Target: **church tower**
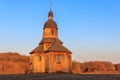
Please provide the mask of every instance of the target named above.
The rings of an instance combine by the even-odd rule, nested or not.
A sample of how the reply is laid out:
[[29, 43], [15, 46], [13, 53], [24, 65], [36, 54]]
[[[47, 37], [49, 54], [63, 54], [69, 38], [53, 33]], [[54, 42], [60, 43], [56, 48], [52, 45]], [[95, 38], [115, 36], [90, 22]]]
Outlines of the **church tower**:
[[43, 30], [44, 34], [43, 32], [43, 38], [58, 38], [58, 30], [56, 22], [53, 20], [53, 13], [50, 9], [50, 12], [48, 14], [48, 20], [44, 25], [44, 29], [43, 27], [44, 31]]
[[60, 39], [59, 41], [58, 32], [58, 28], [56, 23], [53, 18], [53, 16], [54, 18], [53, 13], [51, 9], [50, 12], [48, 14], [48, 19], [45, 23], [43, 29], [43, 35], [42, 39], [39, 44], [34, 50], [30, 52], [30, 63], [31, 69], [33, 73], [53, 73], [60, 72], [71, 73], [72, 69], [71, 71], [72, 63], [71, 56], [72, 52], [63, 46], [63, 43]]

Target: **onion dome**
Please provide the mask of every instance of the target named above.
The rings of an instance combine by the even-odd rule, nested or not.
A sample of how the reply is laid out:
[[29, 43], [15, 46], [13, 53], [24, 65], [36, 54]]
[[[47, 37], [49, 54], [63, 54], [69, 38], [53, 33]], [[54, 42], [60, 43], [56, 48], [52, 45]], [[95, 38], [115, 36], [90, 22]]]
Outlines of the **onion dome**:
[[48, 17], [51, 16], [53, 17], [53, 13], [51, 9], [49, 13], [48, 12]]
[[44, 27], [45, 28], [57, 28], [57, 24], [56, 23], [53, 19], [53, 13], [50, 9], [50, 12], [48, 14], [48, 20], [45, 22]]

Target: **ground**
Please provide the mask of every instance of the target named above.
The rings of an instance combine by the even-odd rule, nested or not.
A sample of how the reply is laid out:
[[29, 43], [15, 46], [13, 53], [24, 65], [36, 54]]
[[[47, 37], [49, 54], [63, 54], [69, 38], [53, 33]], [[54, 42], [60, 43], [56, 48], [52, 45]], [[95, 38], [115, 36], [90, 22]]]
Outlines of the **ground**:
[[118, 74], [21, 74], [17, 75], [0, 75], [0, 80], [120, 80], [120, 75]]

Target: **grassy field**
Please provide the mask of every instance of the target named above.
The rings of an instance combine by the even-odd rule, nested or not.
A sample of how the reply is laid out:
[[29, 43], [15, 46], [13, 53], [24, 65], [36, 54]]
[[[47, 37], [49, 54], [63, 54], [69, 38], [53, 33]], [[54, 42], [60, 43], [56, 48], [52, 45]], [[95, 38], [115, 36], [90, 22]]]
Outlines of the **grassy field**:
[[18, 75], [0, 75], [0, 80], [120, 80], [120, 75], [114, 74], [30, 74], [22, 75], [24, 74], [20, 74]]

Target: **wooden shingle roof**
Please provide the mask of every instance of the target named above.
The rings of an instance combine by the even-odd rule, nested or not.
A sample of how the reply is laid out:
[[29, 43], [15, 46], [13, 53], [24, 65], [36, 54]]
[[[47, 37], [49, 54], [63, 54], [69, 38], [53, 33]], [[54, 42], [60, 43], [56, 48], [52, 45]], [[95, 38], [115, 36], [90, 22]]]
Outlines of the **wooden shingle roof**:
[[69, 50], [60, 43], [58, 39], [56, 39], [56, 41], [51, 45], [52, 46], [48, 48], [47, 51], [58, 51], [63, 52], [67, 52], [71, 53], [71, 51]]
[[[51, 43], [55, 42], [56, 38], [44, 38], [40, 41], [39, 45], [40, 44], [47, 42], [53, 42]], [[63, 42], [61, 40], [57, 39], [62, 45]]]
[[43, 45], [39, 45], [39, 46], [35, 48], [35, 49], [30, 52], [30, 54], [34, 53], [38, 53], [43, 52]]
[[[71, 53], [71, 51], [67, 49], [67, 48], [63, 46], [61, 41], [58, 39], [56, 39], [52, 38], [54, 39], [50, 38], [45, 38], [47, 39], [43, 39], [40, 43], [39, 46], [34, 49], [34, 50], [30, 52], [30, 54], [35, 53], [39, 53], [44, 52], [48, 51], [46, 52], [55, 51], [60, 52], [58, 51], [62, 52], [66, 52]], [[44, 42], [51, 42], [52, 44], [48, 49], [44, 51], [43, 46]]]
[[45, 28], [57, 28], [57, 25], [55, 21], [54, 20], [50, 20], [49, 18], [49, 20], [45, 22], [44, 27]]

